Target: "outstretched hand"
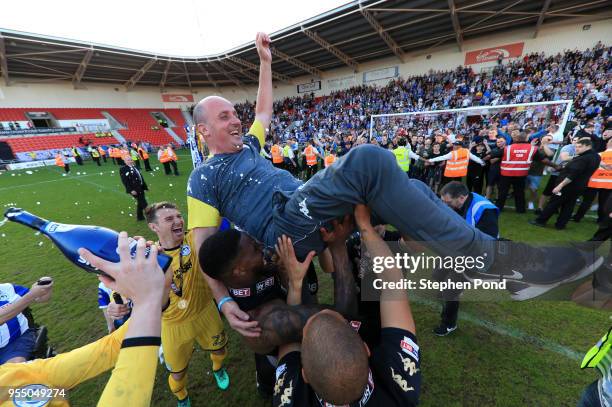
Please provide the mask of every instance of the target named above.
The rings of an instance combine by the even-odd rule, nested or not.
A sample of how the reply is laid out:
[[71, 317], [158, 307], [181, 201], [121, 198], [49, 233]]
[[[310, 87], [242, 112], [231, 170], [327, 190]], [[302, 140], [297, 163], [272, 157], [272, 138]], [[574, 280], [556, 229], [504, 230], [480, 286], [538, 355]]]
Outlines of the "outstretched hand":
[[255, 42], [257, 51], [261, 62], [272, 62], [272, 57], [270, 47], [271, 41], [268, 35], [259, 31], [256, 36]]
[[303, 262], [299, 262], [295, 254], [291, 239], [285, 235], [283, 235], [277, 239], [279, 240], [275, 246], [276, 251], [287, 275], [287, 278], [290, 283], [294, 285], [301, 285], [301, 284], [316, 253], [315, 251], [310, 251]]

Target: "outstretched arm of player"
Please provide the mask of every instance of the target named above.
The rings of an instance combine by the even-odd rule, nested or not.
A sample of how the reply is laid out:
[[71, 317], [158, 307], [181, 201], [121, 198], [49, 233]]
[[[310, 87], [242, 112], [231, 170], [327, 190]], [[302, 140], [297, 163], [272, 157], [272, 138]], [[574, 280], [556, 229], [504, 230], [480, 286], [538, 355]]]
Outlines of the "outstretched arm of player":
[[[264, 128], [268, 128], [273, 115], [273, 98], [272, 75], [271, 67], [272, 57], [270, 47], [271, 40], [267, 34], [259, 32], [256, 36], [256, 47], [260, 60], [259, 84], [256, 105], [256, 114], [255, 119], [261, 122]], [[263, 147], [264, 141], [259, 141]]]
[[[382, 328], [393, 327], [404, 329], [414, 334], [416, 333], [415, 325], [407, 295], [399, 294], [390, 289], [382, 290], [380, 301], [381, 325]], [[355, 220], [361, 234], [362, 241], [366, 246], [369, 252], [373, 258], [378, 257], [394, 257], [391, 251], [380, 235], [371, 224], [370, 211], [367, 206], [361, 204], [356, 206], [355, 211]], [[393, 267], [384, 269], [382, 276], [384, 282], [399, 282], [403, 277], [401, 270], [397, 268]]]
[[78, 253], [91, 264], [107, 273], [111, 278], [99, 276], [103, 283], [108, 287], [131, 299], [134, 304], [129, 324], [115, 368], [98, 403], [99, 406], [116, 405], [149, 406], [154, 383], [157, 364], [157, 355], [161, 340], [161, 307], [164, 294], [164, 274], [157, 262], [157, 245], [150, 246], [149, 256], [145, 256], [146, 242], [142, 237], [137, 243], [135, 259], [130, 256], [129, 241], [126, 232], [119, 234], [118, 247], [120, 263], [113, 263], [104, 260], [81, 248]]
[[[241, 310], [236, 301], [225, 301], [222, 306], [221, 311], [232, 328], [245, 337], [257, 337], [261, 333], [261, 329], [258, 325], [258, 321], [253, 321], [247, 313]], [[223, 283], [210, 277], [200, 270], [209, 286], [217, 304], [225, 297], [229, 297], [229, 292]], [[217, 231], [217, 227], [199, 227], [193, 229], [195, 246], [199, 249], [205, 240]]]

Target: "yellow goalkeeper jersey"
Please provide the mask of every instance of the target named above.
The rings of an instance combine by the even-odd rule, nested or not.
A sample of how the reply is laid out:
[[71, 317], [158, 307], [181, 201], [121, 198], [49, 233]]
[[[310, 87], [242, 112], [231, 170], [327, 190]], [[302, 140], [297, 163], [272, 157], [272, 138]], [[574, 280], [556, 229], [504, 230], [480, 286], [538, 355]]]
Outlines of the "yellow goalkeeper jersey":
[[170, 304], [163, 314], [162, 319], [163, 323], [179, 323], [199, 314], [208, 306], [213, 299], [212, 293], [202, 273], [199, 268], [199, 263], [197, 249], [194, 244], [193, 232], [189, 230], [180, 246], [171, 249], [167, 249], [163, 252], [172, 257], [171, 269], [173, 273], [173, 279], [170, 292]]

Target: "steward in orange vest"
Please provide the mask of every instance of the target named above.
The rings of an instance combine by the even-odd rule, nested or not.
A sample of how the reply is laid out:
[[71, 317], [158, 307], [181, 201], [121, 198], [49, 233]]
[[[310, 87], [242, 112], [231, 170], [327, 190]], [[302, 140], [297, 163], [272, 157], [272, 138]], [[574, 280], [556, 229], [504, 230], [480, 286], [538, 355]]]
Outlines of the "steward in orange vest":
[[433, 163], [441, 161], [446, 161], [446, 165], [444, 173], [444, 184], [454, 180], [459, 181], [462, 177], [467, 175], [469, 160], [474, 161], [483, 166], [484, 162], [478, 157], [470, 153], [468, 149], [464, 148], [461, 141], [455, 141], [453, 144], [453, 150], [447, 154], [427, 160], [429, 163]]
[[310, 141], [308, 145], [304, 148], [303, 153], [306, 159], [306, 179], [310, 179], [318, 170], [318, 162], [317, 157], [319, 154], [314, 146], [314, 142]]
[[55, 165], [60, 167], [64, 168], [66, 174], [70, 172], [70, 168], [68, 163], [64, 161], [63, 157], [61, 152], [59, 153], [57, 153], [55, 157]]
[[145, 167], [145, 169], [147, 172], [152, 170], [150, 166], [149, 155], [142, 145], [140, 145], [137, 150], [137, 151], [143, 162]]
[[[588, 185], [589, 188], [601, 189], [605, 189], [609, 190], [612, 189], [612, 148], [608, 148], [606, 151], [599, 153], [601, 160], [600, 166], [593, 174], [590, 178]], [[609, 140], [608, 145], [612, 144]]]
[[333, 164], [336, 160], [336, 155], [335, 155], [331, 153], [325, 157], [324, 162], [325, 168], [327, 168]]
[[468, 166], [469, 162], [469, 150], [462, 147], [460, 143], [459, 145], [454, 145], [453, 150], [451, 153], [451, 158], [447, 160], [444, 173], [444, 177], [449, 178], [461, 178], [467, 175]]
[[175, 176], [179, 175], [178, 169], [176, 161], [178, 160], [178, 158], [171, 145], [169, 143], [166, 149], [169, 159], [169, 165], [171, 166]]
[[275, 143], [271, 148], [272, 161], [274, 166], [276, 167], [283, 168], [283, 161], [284, 163], [283, 157], [282, 150], [279, 144]]
[[590, 209], [596, 195], [598, 198], [598, 223], [604, 223], [609, 215], [606, 211], [607, 206], [606, 203], [612, 191], [612, 138], [607, 141], [607, 150], [599, 153], [601, 159], [599, 167], [595, 171], [590, 178], [588, 184], [588, 188], [584, 191], [581, 204], [572, 219], [578, 223]]

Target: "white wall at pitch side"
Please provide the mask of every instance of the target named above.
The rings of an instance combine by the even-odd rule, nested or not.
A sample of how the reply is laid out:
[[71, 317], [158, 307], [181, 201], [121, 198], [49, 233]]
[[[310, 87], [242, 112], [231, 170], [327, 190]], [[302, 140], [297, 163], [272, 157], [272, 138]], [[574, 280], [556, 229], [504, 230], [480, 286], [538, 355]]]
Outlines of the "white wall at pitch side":
[[[160, 89], [153, 87], [138, 87], [126, 92], [125, 87], [117, 85], [104, 85], [88, 83], [83, 83], [83, 89], [74, 89], [71, 82], [65, 83], [43, 84], [28, 84], [18, 83], [8, 86], [0, 85], [0, 108], [17, 107], [38, 107], [61, 108], [69, 107], [92, 108], [178, 108], [192, 104], [190, 103], [163, 103]], [[188, 94], [190, 90], [182, 89], [171, 89], [167, 88], [164, 93], [177, 94]]]
[[[322, 90], [314, 92], [318, 97], [340, 89], [331, 86], [330, 81], [341, 78], [351, 78], [355, 85], [362, 85], [364, 72], [382, 68], [398, 66], [400, 76], [404, 78], [425, 73], [431, 70], [451, 70], [464, 63], [466, 52], [518, 42], [525, 42], [524, 53], [541, 52], [552, 54], [568, 49], [585, 49], [591, 47], [600, 40], [610, 46], [612, 38], [612, 19], [587, 22], [568, 22], [542, 26], [537, 37], [533, 38], [535, 26], [525, 29], [493, 35], [488, 35], [464, 42], [463, 51], [459, 51], [455, 40], [449, 40], [447, 44], [435, 50], [407, 55], [405, 64], [401, 64], [398, 58], [391, 57], [360, 64], [358, 74], [347, 67], [325, 72], [321, 80]], [[63, 84], [15, 84], [7, 87], [0, 83], [0, 107], [67, 107], [118, 108], [179, 108], [192, 103], [163, 103], [160, 90], [154, 87], [138, 86], [128, 92], [121, 86], [84, 83], [85, 89], [74, 90], [70, 82]], [[233, 102], [251, 101], [255, 100], [257, 90], [255, 86], [241, 88], [233, 86], [216, 89], [212, 88], [197, 88], [192, 91], [196, 101], [213, 94], [222, 96]], [[305, 76], [295, 79], [289, 84], [275, 82], [274, 94], [275, 100], [298, 95], [296, 85], [310, 82], [319, 78]], [[188, 89], [166, 89], [166, 93], [175, 94], [188, 94]], [[472, 65], [476, 71], [495, 64], [494, 63]], [[591, 24], [590, 30], [582, 30], [585, 24]], [[385, 79], [376, 83], [380, 85], [389, 82]]]

